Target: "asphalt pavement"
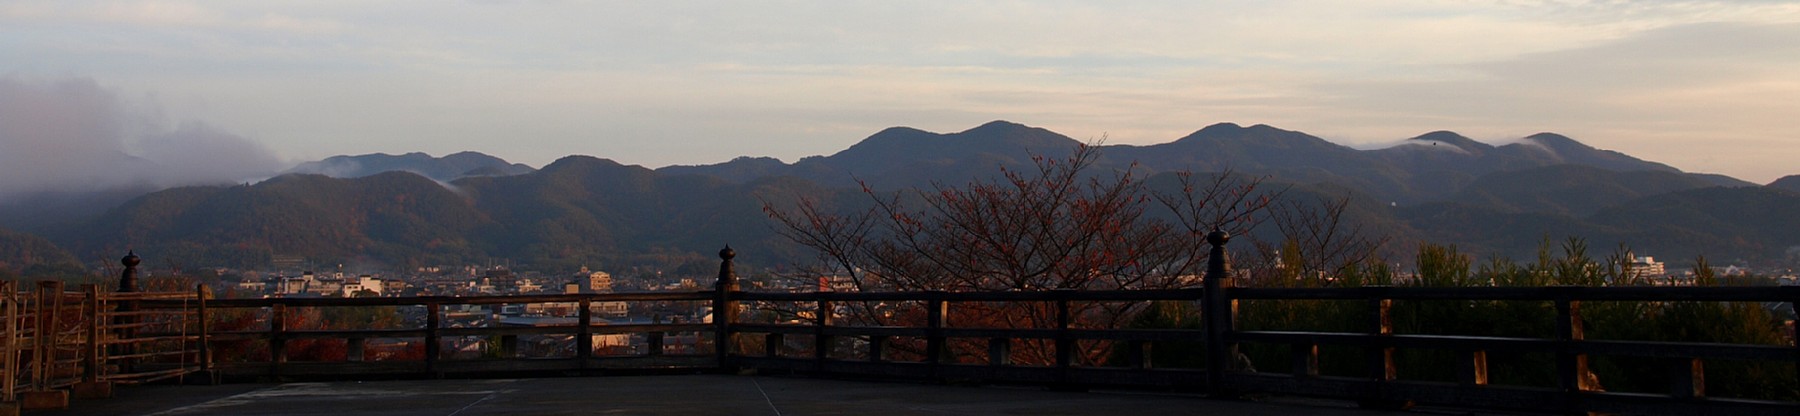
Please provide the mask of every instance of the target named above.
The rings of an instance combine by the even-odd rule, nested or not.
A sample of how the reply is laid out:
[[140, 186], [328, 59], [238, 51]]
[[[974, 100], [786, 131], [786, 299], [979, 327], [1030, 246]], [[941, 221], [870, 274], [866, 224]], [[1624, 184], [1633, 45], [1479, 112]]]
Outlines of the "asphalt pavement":
[[1393, 414], [1359, 409], [1340, 402], [1296, 400], [1265, 402], [1216, 400], [1190, 395], [1125, 392], [1061, 392], [1032, 387], [963, 386], [913, 383], [852, 381], [768, 376], [684, 375], [676, 376], [575, 377], [560, 378], [317, 382], [199, 386], [120, 386], [111, 399], [78, 400], [67, 410], [26, 411], [26, 415], [62, 416], [115, 415], [188, 416], [214, 415], [329, 416], [389, 415], [450, 416], [506, 415], [963, 415], [1297, 415], [1320, 416]]

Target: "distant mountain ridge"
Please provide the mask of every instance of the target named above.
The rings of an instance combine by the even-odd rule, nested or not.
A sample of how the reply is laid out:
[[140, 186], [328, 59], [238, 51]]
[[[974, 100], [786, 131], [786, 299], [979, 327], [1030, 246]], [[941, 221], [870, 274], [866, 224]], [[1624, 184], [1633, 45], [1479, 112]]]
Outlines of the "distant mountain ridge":
[[351, 156], [335, 156], [318, 161], [301, 163], [283, 174], [316, 174], [339, 178], [356, 178], [394, 171], [413, 172], [432, 179], [446, 182], [469, 176], [505, 176], [529, 173], [536, 170], [527, 165], [508, 162], [502, 159], [477, 152], [466, 151], [439, 157], [433, 157], [425, 153], [417, 152], [395, 155], [380, 153]]
[[[804, 256], [774, 234], [761, 207], [810, 197], [841, 208], [867, 204], [857, 180], [880, 189], [959, 185], [1031, 163], [1033, 156], [1061, 157], [1081, 142], [1045, 129], [998, 121], [948, 135], [909, 128], [889, 128], [837, 153], [787, 163], [771, 158], [742, 157], [720, 164], [651, 169], [588, 156], [568, 156], [536, 170], [503, 170], [513, 164], [457, 155], [435, 158], [421, 154], [344, 156], [359, 169], [389, 168], [380, 174], [343, 178], [296, 173], [249, 185], [175, 188], [137, 197], [90, 221], [44, 234], [83, 259], [130, 249], [195, 265], [255, 265], [276, 254], [399, 265], [458, 264], [502, 257], [538, 265], [628, 264], [641, 259], [706, 258], [703, 254], [727, 243], [771, 262]], [[1152, 186], [1170, 185], [1172, 171], [1215, 172], [1230, 169], [1241, 175], [1268, 177], [1272, 188], [1292, 186], [1297, 196], [1352, 196], [1357, 219], [1409, 240], [1456, 244], [1473, 253], [1528, 257], [1545, 238], [1588, 237], [1596, 248], [1623, 242], [1649, 255], [1677, 259], [1703, 254], [1773, 260], [1800, 243], [1800, 222], [1786, 218], [1800, 206], [1800, 192], [1782, 190], [1800, 178], [1759, 186], [1722, 176], [1686, 173], [1669, 166], [1591, 147], [1560, 135], [1538, 134], [1509, 145], [1491, 146], [1448, 131], [1430, 132], [1384, 149], [1358, 150], [1303, 133], [1262, 125], [1219, 123], [1167, 144], [1103, 146], [1097, 171], [1135, 167]], [[450, 180], [423, 177], [420, 166], [440, 164], [439, 175], [469, 166], [444, 162], [449, 159], [486, 161]]]
[[[1487, 145], [1448, 131], [1431, 132], [1383, 149], [1358, 150], [1307, 134], [1259, 124], [1246, 127], [1231, 123], [1216, 123], [1169, 143], [1149, 145], [1102, 145], [1103, 168], [1121, 169], [1133, 164], [1149, 172], [1182, 171], [1212, 172], [1229, 170], [1256, 175], [1267, 175], [1298, 183], [1334, 182], [1356, 187], [1373, 196], [1403, 205], [1444, 200], [1479, 177], [1490, 173], [1571, 164], [1616, 171], [1667, 171], [1690, 176], [1668, 165], [1642, 160], [1614, 151], [1593, 148], [1562, 135], [1542, 132], [1502, 146]], [[1033, 155], [1058, 157], [1082, 142], [1048, 130], [1005, 121], [995, 121], [961, 132], [944, 134], [903, 127], [887, 128], [834, 155], [807, 157], [789, 165], [770, 158], [740, 158], [716, 165], [672, 166], [657, 169], [661, 173], [706, 175], [739, 182], [770, 176], [793, 176], [840, 186], [858, 178], [884, 186], [921, 186], [993, 171], [996, 166], [1015, 167], [1027, 164]], [[1708, 174], [1709, 183], [1726, 186], [1749, 186], [1753, 184]]]

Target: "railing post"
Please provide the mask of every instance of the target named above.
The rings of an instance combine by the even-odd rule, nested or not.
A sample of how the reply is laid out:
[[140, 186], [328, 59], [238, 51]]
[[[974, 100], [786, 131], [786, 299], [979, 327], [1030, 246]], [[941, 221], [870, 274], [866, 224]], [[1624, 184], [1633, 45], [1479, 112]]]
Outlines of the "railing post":
[[274, 377], [280, 376], [280, 367], [287, 359], [285, 348], [286, 341], [284, 333], [286, 329], [286, 305], [279, 302], [270, 304], [269, 332], [268, 336], [270, 363], [269, 376]]
[[948, 348], [944, 332], [945, 318], [947, 310], [946, 292], [940, 291], [928, 291], [923, 294], [927, 297], [927, 327], [926, 352], [925, 362], [931, 365], [932, 377], [936, 379], [938, 371], [937, 366], [941, 364]]
[[828, 326], [832, 324], [833, 306], [831, 301], [821, 298], [816, 301], [817, 313], [814, 330], [814, 344], [814, 371], [822, 373], [825, 369], [825, 364], [829, 357], [829, 352], [833, 344], [831, 338], [826, 332]]
[[1010, 342], [1010, 338], [990, 338], [988, 342], [989, 365], [999, 367], [1012, 365]]
[[764, 333], [764, 356], [770, 358], [776, 358], [780, 357], [780, 352], [785, 343], [785, 333]]
[[1585, 339], [1584, 325], [1580, 310], [1580, 301], [1574, 299], [1569, 292], [1573, 287], [1556, 287], [1558, 291], [1554, 301], [1557, 314], [1556, 324], [1558, 341], [1557, 354], [1557, 371], [1559, 386], [1565, 393], [1565, 409], [1572, 411], [1582, 411], [1585, 406], [1581, 401], [1579, 393], [1587, 389], [1588, 365], [1587, 355], [1578, 351], [1575, 344]]
[[[115, 310], [119, 313], [113, 323], [119, 327], [115, 333], [117, 341], [127, 341], [116, 344], [113, 352], [114, 356], [130, 356], [135, 354], [136, 344], [128, 341], [135, 337], [137, 318], [133, 313], [136, 309], [136, 301], [126, 300], [117, 303]], [[128, 254], [120, 260], [122, 267], [117, 293], [133, 293], [139, 291], [138, 278], [139, 273], [138, 266], [141, 262], [141, 258], [135, 255], [135, 251], [128, 250]], [[119, 361], [119, 369], [123, 372], [131, 372], [135, 359], [126, 358]]]
[[63, 282], [54, 280], [38, 281], [37, 323], [34, 332], [35, 350], [33, 354], [34, 362], [33, 391], [52, 391], [51, 380], [55, 373], [54, 368], [55, 362], [54, 355], [58, 348], [56, 344], [58, 332]]
[[[646, 356], [660, 356], [664, 354], [665, 332], [659, 331], [646, 333], [646, 350], [644, 352]], [[663, 317], [659, 314], [651, 316], [651, 323], [659, 325], [664, 323]]]
[[425, 338], [424, 353], [426, 376], [431, 377], [436, 377], [437, 364], [440, 359], [441, 351], [440, 323], [441, 317], [441, 304], [434, 302], [429, 302], [424, 305], [426, 309]]
[[575, 350], [578, 369], [585, 370], [590, 367], [589, 361], [593, 356], [593, 338], [592, 329], [591, 298], [584, 296], [578, 301], [578, 329]]
[[86, 299], [83, 304], [86, 344], [82, 349], [84, 371], [82, 382], [91, 384], [99, 381], [101, 367], [104, 363], [100, 353], [103, 340], [100, 335], [101, 320], [99, 304], [100, 300], [100, 289], [98, 284], [85, 284], [81, 286]]
[[[1393, 335], [1393, 328], [1391, 314], [1392, 300], [1379, 297], [1369, 299], [1369, 333], [1377, 337], [1379, 345], [1374, 346], [1369, 349], [1368, 362], [1368, 372], [1371, 379], [1378, 382], [1384, 382], [1393, 380], [1397, 378], [1397, 370], [1394, 360], [1395, 349], [1384, 339]], [[1386, 286], [1375, 286], [1370, 288], [1385, 292]]]
[[0, 332], [4, 332], [4, 338], [0, 340], [0, 402], [11, 403], [16, 402], [16, 381], [18, 377], [19, 362], [16, 362], [20, 327], [17, 320], [18, 298], [14, 282], [8, 281], [0, 281], [0, 310], [0, 319], [5, 319], [0, 324]]
[[731, 353], [734, 348], [732, 327], [736, 319], [737, 304], [732, 298], [733, 292], [738, 290], [737, 277], [734, 270], [733, 259], [737, 253], [727, 246], [719, 252], [721, 263], [715, 287], [712, 316], [715, 327], [715, 352], [718, 365], [722, 371], [730, 372], [734, 371]]
[[1127, 343], [1127, 363], [1130, 368], [1137, 369], [1153, 369], [1155, 365], [1153, 361], [1154, 354], [1153, 353], [1154, 343], [1144, 340], [1129, 340]]
[[1683, 358], [1670, 360], [1669, 369], [1671, 396], [1680, 399], [1697, 399], [1706, 397], [1704, 362], [1698, 358]]
[[1367, 396], [1359, 401], [1359, 406], [1365, 408], [1391, 410], [1403, 410], [1411, 408], [1414, 404], [1410, 399], [1389, 397], [1389, 390], [1387, 384], [1397, 378], [1397, 369], [1394, 358], [1395, 349], [1387, 338], [1394, 335], [1391, 312], [1393, 301], [1388, 294], [1390, 286], [1365, 286], [1365, 289], [1371, 291], [1368, 298], [1369, 312], [1369, 333], [1376, 337], [1375, 345], [1368, 347], [1367, 371], [1372, 384]]
[[1233, 330], [1233, 303], [1225, 291], [1232, 285], [1228, 255], [1225, 247], [1231, 236], [1223, 231], [1216, 230], [1207, 235], [1207, 241], [1211, 246], [1206, 274], [1203, 283], [1205, 299], [1202, 304], [1207, 346], [1207, 393], [1212, 398], [1236, 398], [1237, 393], [1226, 385], [1225, 374], [1235, 358], [1235, 346], [1226, 340]]
[[1069, 299], [1073, 293], [1072, 289], [1060, 288], [1051, 292], [1055, 299], [1056, 317], [1055, 340], [1055, 364], [1057, 371], [1057, 388], [1063, 390], [1077, 389], [1072, 383], [1070, 369], [1073, 363], [1076, 344], [1069, 329], [1072, 323], [1072, 313]]
[[499, 345], [495, 347], [501, 359], [516, 359], [520, 358], [517, 350], [518, 340], [518, 335], [500, 335], [497, 341]]
[[102, 354], [104, 341], [101, 328], [104, 319], [101, 315], [101, 290], [98, 284], [85, 284], [81, 286], [83, 294], [82, 317], [79, 321], [84, 330], [85, 342], [80, 349], [83, 370], [81, 381], [72, 386], [72, 397], [80, 399], [89, 399], [110, 398], [112, 394], [111, 382], [101, 380], [105, 360]]
[[1795, 363], [1793, 374], [1794, 380], [1800, 383], [1800, 287], [1788, 287], [1790, 311], [1795, 318], [1794, 320], [1790, 321], [1789, 332], [1792, 343], [1791, 361]]
[[1489, 384], [1489, 374], [1487, 360], [1487, 354], [1485, 350], [1474, 349], [1476, 350], [1464, 350], [1459, 352], [1459, 358], [1458, 375], [1459, 383], [1465, 386], [1484, 386]]
[[196, 286], [196, 304], [198, 341], [196, 346], [197, 352], [196, 360], [203, 374], [211, 384], [217, 384], [214, 372], [214, 364], [210, 344], [210, 313], [208, 307], [209, 300], [212, 296], [211, 288], [202, 282]]
[[888, 337], [877, 335], [870, 335], [868, 342], [868, 349], [867, 353], [869, 362], [878, 363], [884, 361], [884, 352]]
[[366, 338], [362, 337], [348, 337], [346, 340], [346, 361], [351, 362], [361, 362], [365, 360], [366, 352]]
[[23, 394], [19, 409], [26, 410], [67, 408], [69, 396], [68, 391], [53, 389], [52, 380], [55, 376], [55, 358], [58, 318], [60, 314], [63, 282], [53, 281], [38, 281], [38, 314], [36, 318], [37, 325], [34, 329], [33, 377], [32, 388]]
[[1319, 377], [1319, 351], [1318, 344], [1314, 342], [1297, 342], [1290, 345], [1291, 371], [1293, 377], [1307, 379]]

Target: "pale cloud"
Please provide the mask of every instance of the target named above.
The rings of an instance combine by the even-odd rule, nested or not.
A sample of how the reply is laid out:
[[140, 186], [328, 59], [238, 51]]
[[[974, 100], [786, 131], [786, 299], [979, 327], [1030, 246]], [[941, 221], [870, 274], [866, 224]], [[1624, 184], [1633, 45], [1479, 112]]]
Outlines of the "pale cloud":
[[171, 129], [153, 103], [136, 103], [126, 100], [91, 79], [72, 78], [45, 80], [0, 77], [0, 203], [12, 203], [17, 196], [39, 193], [102, 191], [123, 187], [231, 183], [264, 178], [283, 167], [262, 143], [192, 120]]

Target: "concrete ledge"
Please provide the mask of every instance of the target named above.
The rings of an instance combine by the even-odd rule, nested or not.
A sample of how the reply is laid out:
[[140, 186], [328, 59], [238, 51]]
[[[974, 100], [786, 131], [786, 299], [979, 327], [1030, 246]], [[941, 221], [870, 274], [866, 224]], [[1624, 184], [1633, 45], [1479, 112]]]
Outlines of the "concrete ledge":
[[31, 391], [25, 392], [20, 395], [21, 402], [19, 408], [25, 410], [66, 409], [69, 405], [69, 392], [61, 390], [49, 390], [47, 391]]

